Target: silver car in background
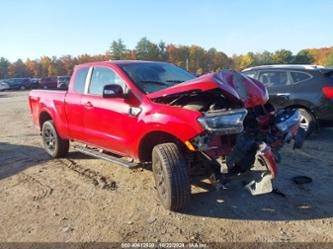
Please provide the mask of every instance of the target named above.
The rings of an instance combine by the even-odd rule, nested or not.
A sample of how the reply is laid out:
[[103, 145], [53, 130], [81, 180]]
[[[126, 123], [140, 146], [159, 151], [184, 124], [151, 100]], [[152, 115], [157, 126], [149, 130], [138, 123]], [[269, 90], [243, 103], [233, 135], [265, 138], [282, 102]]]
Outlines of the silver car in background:
[[5, 81], [4, 80], [0, 80], [0, 91], [3, 91], [11, 89], [10, 88], [9, 84]]

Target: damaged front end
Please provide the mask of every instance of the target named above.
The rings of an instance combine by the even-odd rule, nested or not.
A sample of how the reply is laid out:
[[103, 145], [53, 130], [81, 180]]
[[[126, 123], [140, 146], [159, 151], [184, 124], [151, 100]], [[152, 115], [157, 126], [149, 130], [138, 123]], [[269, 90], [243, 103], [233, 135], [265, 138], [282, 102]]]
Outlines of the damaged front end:
[[[186, 91], [177, 92], [177, 89], [173, 89], [173, 93], [157, 97], [153, 101], [199, 112], [203, 114], [196, 120], [205, 130], [185, 143], [190, 152], [186, 155], [191, 175], [207, 172], [215, 179], [220, 179], [222, 184], [236, 177], [257, 171], [256, 177], [248, 179], [246, 188], [254, 195], [272, 192], [271, 180], [277, 176], [277, 164], [280, 160], [279, 150], [283, 144], [295, 140], [294, 148], [300, 148], [304, 140], [303, 133], [299, 126], [299, 118], [296, 110], [286, 110], [276, 111], [268, 102], [267, 90], [264, 85], [239, 73], [230, 70], [226, 70], [219, 73], [206, 75], [190, 82], [194, 89], [189, 89], [189, 83], [184, 83], [183, 87], [187, 87]], [[215, 88], [204, 89], [200, 88], [204, 82], [215, 83]]]

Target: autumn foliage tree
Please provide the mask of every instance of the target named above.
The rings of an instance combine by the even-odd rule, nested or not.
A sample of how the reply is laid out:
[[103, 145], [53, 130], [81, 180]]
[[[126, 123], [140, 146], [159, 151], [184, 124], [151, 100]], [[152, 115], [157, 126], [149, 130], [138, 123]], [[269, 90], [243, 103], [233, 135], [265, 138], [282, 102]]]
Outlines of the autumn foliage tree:
[[332, 51], [327, 58], [325, 64], [328, 66], [332, 67], [333, 65], [333, 51]]
[[303, 49], [294, 55], [291, 51], [285, 49], [281, 49], [274, 52], [264, 51], [255, 53], [251, 52], [241, 55], [234, 55], [230, 57], [215, 48], [210, 48], [207, 50], [197, 45], [186, 46], [184, 45], [167, 44], [162, 41], [155, 43], [151, 41], [148, 38], [144, 37], [137, 42], [135, 49], [128, 49], [121, 38], [111, 42], [109, 49], [106, 53], [97, 55], [82, 54], [77, 56], [65, 55], [60, 57], [52, 56], [42, 56], [35, 60], [28, 59], [24, 62], [20, 59], [12, 63], [0, 56], [0, 79], [11, 77], [39, 77], [63, 75], [71, 75], [75, 65], [96, 61], [115, 60], [141, 60], [166, 61], [177, 65], [193, 73], [200, 74], [210, 72], [214, 72], [229, 68], [239, 70], [258, 65], [279, 64], [316, 64], [326, 66], [333, 66], [333, 47], [316, 49]]
[[18, 59], [17, 61], [9, 65], [8, 70], [8, 76], [11, 77], [23, 77], [30, 76], [29, 72], [26, 65], [25, 65], [21, 59]]

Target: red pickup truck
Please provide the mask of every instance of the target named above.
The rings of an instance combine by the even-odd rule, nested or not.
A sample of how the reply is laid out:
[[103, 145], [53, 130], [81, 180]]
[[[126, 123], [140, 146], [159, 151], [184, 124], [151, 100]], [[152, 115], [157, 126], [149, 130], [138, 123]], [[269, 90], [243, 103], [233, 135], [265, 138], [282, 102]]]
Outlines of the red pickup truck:
[[272, 179], [276, 174], [277, 149], [271, 150], [272, 138], [274, 134], [275, 141], [285, 141], [286, 136], [295, 137], [298, 126], [298, 112], [290, 111], [277, 115], [269, 104], [267, 91], [264, 85], [257, 81], [234, 71], [226, 70], [197, 77], [174, 65], [161, 62], [137, 61], [109, 61], [91, 63], [75, 66], [67, 91], [31, 90], [29, 101], [34, 124], [40, 129], [44, 146], [48, 154], [54, 158], [66, 156], [69, 149], [69, 142], [74, 141], [84, 145], [75, 147], [81, 152], [111, 161], [130, 168], [147, 163], [152, 165], [156, 186], [161, 202], [167, 209], [178, 210], [186, 206], [190, 198], [190, 177], [194, 172], [203, 171], [207, 174], [218, 175], [222, 172], [233, 175], [249, 171], [258, 156], [264, 159], [267, 172]]

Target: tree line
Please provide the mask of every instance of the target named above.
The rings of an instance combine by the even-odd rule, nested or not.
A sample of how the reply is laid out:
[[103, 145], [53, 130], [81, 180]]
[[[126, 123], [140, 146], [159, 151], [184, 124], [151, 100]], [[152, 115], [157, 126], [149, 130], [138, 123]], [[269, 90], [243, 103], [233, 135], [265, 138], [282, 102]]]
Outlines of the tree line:
[[283, 49], [272, 52], [265, 51], [255, 53], [251, 52], [241, 55], [234, 55], [230, 57], [223, 52], [213, 48], [207, 50], [199, 46], [195, 45], [187, 46], [183, 45], [167, 44], [162, 41], [158, 43], [152, 42], [145, 37], [138, 41], [135, 49], [128, 49], [121, 39], [115, 40], [110, 44], [110, 48], [105, 54], [93, 55], [84, 54], [77, 56], [66, 55], [61, 57], [51, 56], [43, 56], [38, 59], [26, 59], [24, 62], [21, 58], [14, 62], [11, 62], [4, 57], [0, 57], [0, 79], [7, 78], [32, 77], [39, 77], [63, 75], [70, 75], [75, 65], [94, 61], [117, 60], [121, 59], [140, 60], [166, 61], [177, 65], [184, 68], [193, 73], [199, 74], [218, 71], [226, 68], [240, 70], [253, 66], [272, 64], [316, 64], [326, 66], [333, 66], [333, 47], [328, 48], [310, 49], [304, 49], [295, 54], [288, 50]]

